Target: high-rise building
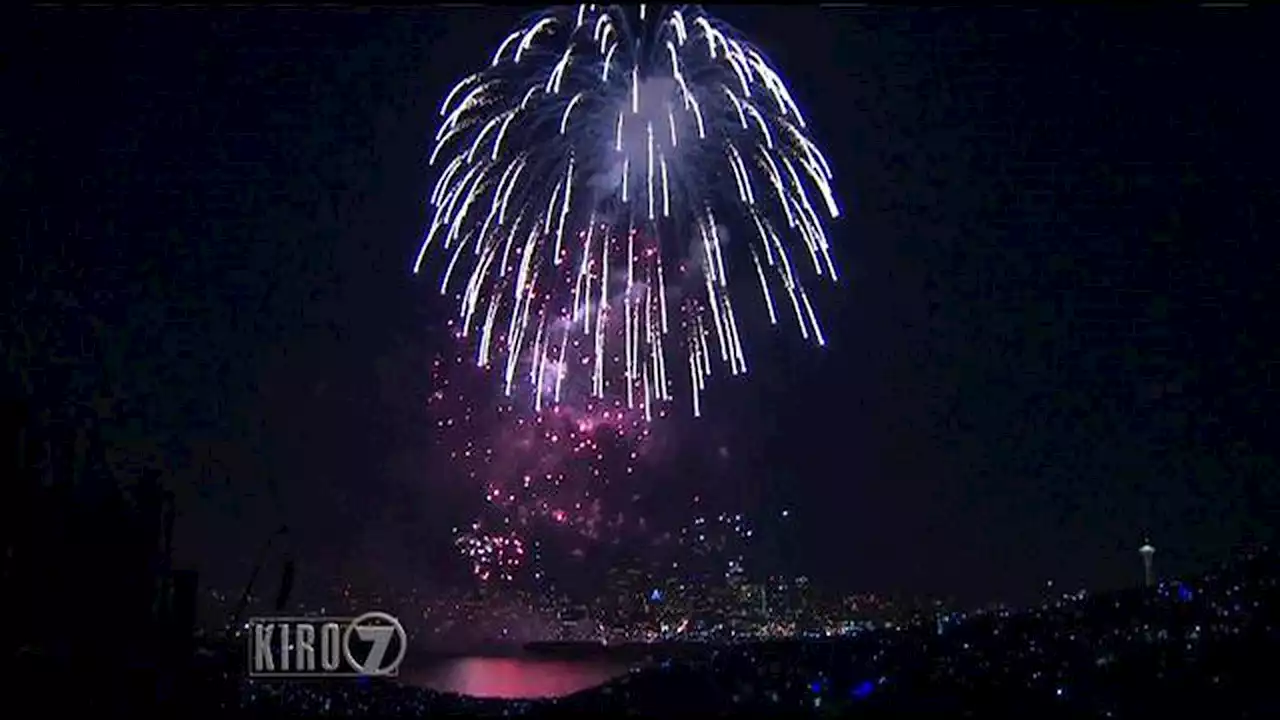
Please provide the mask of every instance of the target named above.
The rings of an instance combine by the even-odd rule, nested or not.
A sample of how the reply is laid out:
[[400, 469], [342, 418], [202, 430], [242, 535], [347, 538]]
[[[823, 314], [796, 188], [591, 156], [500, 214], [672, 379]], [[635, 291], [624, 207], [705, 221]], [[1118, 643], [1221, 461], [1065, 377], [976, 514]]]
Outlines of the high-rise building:
[[731, 588], [737, 589], [746, 583], [746, 575], [745, 570], [742, 564], [739, 560], [730, 560], [725, 575], [725, 582]]
[[597, 632], [597, 625], [592, 619], [585, 606], [581, 605], [571, 605], [559, 611], [559, 639], [569, 641], [580, 641], [593, 639]]

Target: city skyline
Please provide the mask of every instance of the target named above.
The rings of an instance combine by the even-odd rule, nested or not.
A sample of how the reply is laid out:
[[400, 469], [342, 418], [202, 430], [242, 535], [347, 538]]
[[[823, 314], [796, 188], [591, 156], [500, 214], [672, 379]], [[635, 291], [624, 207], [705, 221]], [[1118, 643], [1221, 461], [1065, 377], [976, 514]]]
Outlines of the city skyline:
[[[483, 582], [442, 591], [413, 587], [356, 588], [349, 580], [330, 578], [318, 595], [314, 586], [309, 597], [292, 596], [283, 608], [267, 604], [272, 597], [282, 597], [266, 586], [248, 598], [246, 617], [282, 612], [326, 616], [359, 614], [373, 609], [389, 611], [401, 619], [419, 651], [471, 651], [559, 641], [613, 644], [662, 642], [739, 642], [754, 639], [787, 639], [844, 637], [885, 628], [933, 622], [940, 630], [975, 613], [1013, 613], [1040, 606], [1055, 606], [1114, 591], [1178, 592], [1182, 579], [1158, 580], [1148, 564], [1123, 588], [1091, 588], [1050, 580], [1032, 605], [996, 599], [968, 605], [946, 597], [918, 597], [889, 592], [840, 592], [815, 586], [808, 577], [749, 573], [740, 558], [722, 558], [719, 569], [631, 564], [615, 565], [592, 597], [575, 596], [549, 583], [539, 587]], [[238, 593], [207, 589], [202, 607], [202, 625], [215, 633], [223, 632]]]

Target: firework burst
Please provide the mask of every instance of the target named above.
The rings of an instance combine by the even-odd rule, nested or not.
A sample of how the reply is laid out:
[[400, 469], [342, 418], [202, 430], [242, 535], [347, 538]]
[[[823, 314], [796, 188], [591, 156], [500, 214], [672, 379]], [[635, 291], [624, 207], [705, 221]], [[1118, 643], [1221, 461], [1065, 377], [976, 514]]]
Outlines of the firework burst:
[[449, 472], [478, 492], [483, 501], [477, 521], [455, 529], [455, 544], [472, 563], [473, 575], [482, 580], [511, 580], [518, 571], [538, 562], [542, 540], [559, 547], [617, 543], [626, 536], [644, 538], [647, 522], [631, 503], [618, 501], [619, 496], [634, 500], [637, 492], [636, 472], [647, 459], [652, 445], [652, 427], [638, 410], [628, 410], [622, 402], [586, 403], [581, 407], [558, 406], [537, 412], [515, 406], [509, 401], [484, 401], [488, 393], [475, 384], [484, 377], [459, 355], [451, 360], [436, 358], [431, 369], [433, 392], [427, 399], [437, 441], [448, 453]]
[[801, 276], [837, 279], [823, 218], [839, 217], [830, 168], [782, 78], [763, 55], [730, 28], [693, 7], [663, 6], [666, 10], [586, 5], [547, 11], [505, 38], [484, 69], [463, 79], [446, 95], [430, 163], [441, 170], [430, 199], [435, 212], [415, 264], [416, 273], [433, 246], [444, 258], [441, 292], [459, 298], [459, 334], [473, 339], [476, 364], [500, 369], [506, 395], [527, 378], [534, 406], [615, 400], [650, 419], [672, 400], [678, 384], [688, 383], [694, 416], [701, 414], [702, 393], [715, 367], [740, 375], [747, 370], [735, 286], [740, 275], [752, 277], [772, 323], [788, 312], [806, 339], [826, 343]]
[[[556, 406], [536, 412], [503, 398], [493, 400], [486, 375], [460, 354], [435, 358], [430, 367], [433, 391], [427, 400], [434, 444], [444, 452], [437, 470], [475, 493], [468, 521], [454, 528], [454, 543], [475, 579], [483, 583], [523, 583], [587, 576], [620, 555], [656, 562], [665, 557], [695, 563], [738, 553], [751, 536], [750, 523], [739, 510], [729, 512], [723, 503], [703, 494], [715, 486], [724, 457], [695, 442], [712, 465], [669, 467], [674, 438], [665, 433], [675, 425], [646, 423], [642, 413], [617, 400], [574, 407]], [[741, 507], [741, 493], [734, 492], [731, 504]], [[678, 471], [680, 483], [666, 484]]]
[[525, 548], [522, 539], [510, 530], [497, 534], [486, 532], [479, 522], [474, 522], [466, 532], [455, 530], [456, 544], [463, 555], [471, 561], [473, 575], [482, 581], [494, 579], [511, 581], [524, 564]]

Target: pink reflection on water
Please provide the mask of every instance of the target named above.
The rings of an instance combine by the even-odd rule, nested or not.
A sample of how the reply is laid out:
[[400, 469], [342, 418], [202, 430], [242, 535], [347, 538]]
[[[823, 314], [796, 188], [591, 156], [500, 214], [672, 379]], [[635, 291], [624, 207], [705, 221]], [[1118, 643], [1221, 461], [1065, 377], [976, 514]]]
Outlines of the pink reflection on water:
[[600, 685], [627, 672], [627, 668], [623, 665], [595, 662], [577, 662], [512, 658], [460, 658], [414, 672], [405, 673], [404, 680], [408, 684], [480, 698], [524, 699], [561, 697]]

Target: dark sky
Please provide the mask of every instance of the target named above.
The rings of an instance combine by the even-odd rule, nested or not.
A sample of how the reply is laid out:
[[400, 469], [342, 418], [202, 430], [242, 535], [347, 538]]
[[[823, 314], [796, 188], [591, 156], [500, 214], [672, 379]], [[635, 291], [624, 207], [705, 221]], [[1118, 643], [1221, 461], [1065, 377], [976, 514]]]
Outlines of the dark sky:
[[[726, 8], [722, 15], [773, 55], [829, 154], [847, 213], [834, 232], [845, 282], [820, 298], [831, 346], [823, 353], [781, 341], [759, 351], [751, 381], [721, 388], [705, 421], [679, 425], [680, 434], [733, 452], [733, 470], [718, 482], [752, 490], [780, 561], [833, 586], [869, 590], [948, 593], [971, 599], [1025, 595], [1047, 578], [1112, 587], [1137, 577], [1139, 540], [1149, 532], [1165, 570], [1187, 572], [1226, 555], [1240, 540], [1270, 538], [1277, 505], [1274, 410], [1280, 366], [1268, 316], [1274, 299], [1277, 186], [1272, 42], [1279, 18], [1273, 10], [910, 11]], [[484, 61], [519, 15], [510, 9], [413, 11], [37, 11], [18, 24], [5, 65], [4, 202], [19, 248], [10, 276], [22, 325], [51, 331], [25, 366], [52, 368], [51, 355], [74, 355], [73, 371], [41, 370], [37, 392], [62, 407], [115, 396], [107, 444], [127, 457], [151, 447], [180, 500], [179, 555], [217, 586], [240, 584], [269, 530], [286, 521], [303, 574], [426, 578], [453, 553], [427, 540], [441, 523], [418, 393], [447, 308], [431, 298], [433, 285], [409, 275], [433, 178], [424, 161], [442, 93]], [[786, 529], [773, 522], [783, 507], [794, 509]]]

